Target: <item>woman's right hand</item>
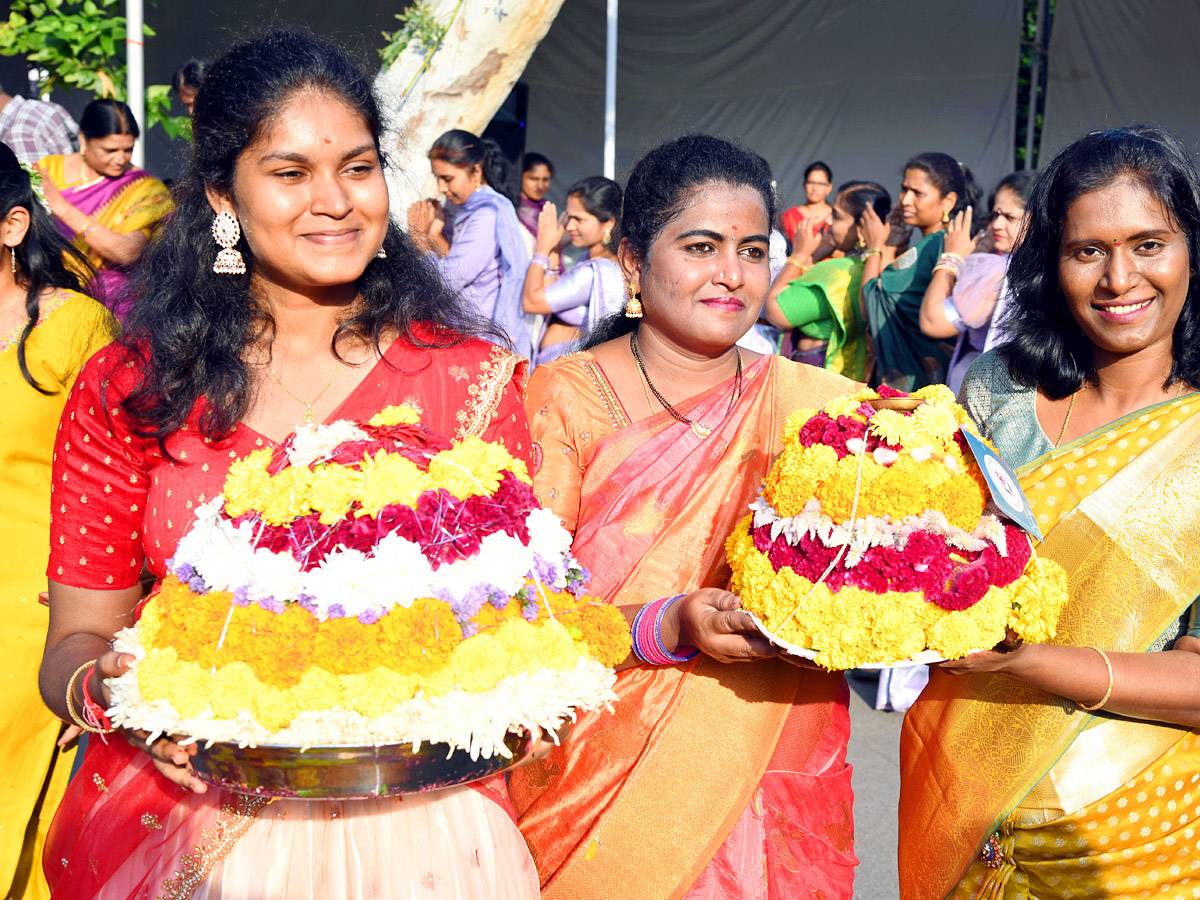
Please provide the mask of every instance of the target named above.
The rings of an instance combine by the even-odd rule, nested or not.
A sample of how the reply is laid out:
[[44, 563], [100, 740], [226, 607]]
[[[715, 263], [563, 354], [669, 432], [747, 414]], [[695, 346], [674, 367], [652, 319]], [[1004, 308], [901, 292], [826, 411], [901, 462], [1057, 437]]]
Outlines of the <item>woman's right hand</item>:
[[[172, 782], [198, 794], [204, 794], [209, 786], [195, 776], [190, 766], [190, 758], [196, 754], [198, 747], [195, 743], [183, 747], [170, 737], [160, 737], [149, 746], [145, 743], [150, 734], [142, 731], [125, 731], [126, 738], [136, 747], [149, 753], [156, 769]], [[96, 667], [102, 698], [100, 702], [107, 708], [112, 704], [112, 692], [104, 681], [127, 673], [133, 661], [131, 654], [109, 651], [97, 658]]]
[[422, 199], [411, 204], [407, 212], [407, 216], [410, 232], [414, 235], [428, 235], [437, 219], [436, 211], [434, 210], [435, 202], [428, 199]]
[[536, 241], [535, 239], [535, 252], [539, 254], [549, 256], [559, 245], [565, 230], [559, 222], [558, 212], [554, 203], [546, 202], [538, 214]]
[[955, 215], [945, 230], [944, 245], [943, 252], [956, 255], [963, 260], [976, 250], [976, 242], [971, 235], [973, 211], [970, 206]]
[[892, 231], [890, 221], [883, 221], [872, 207], [868, 205], [864, 210], [860, 222], [859, 229], [868, 250], [877, 251], [882, 251], [887, 244]]
[[[670, 612], [674, 612], [678, 647], [693, 647], [721, 662], [740, 662], [778, 656], [778, 652], [754, 625], [750, 615], [741, 609], [741, 600], [737, 595], [715, 588], [705, 588], [686, 595], [671, 605]], [[668, 639], [667, 622], [663, 621], [664, 645]]]

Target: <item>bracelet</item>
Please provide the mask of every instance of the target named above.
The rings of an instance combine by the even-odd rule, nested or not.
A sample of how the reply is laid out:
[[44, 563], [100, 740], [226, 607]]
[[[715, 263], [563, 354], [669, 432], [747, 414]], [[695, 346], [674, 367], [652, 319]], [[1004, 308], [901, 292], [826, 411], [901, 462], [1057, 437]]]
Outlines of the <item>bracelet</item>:
[[677, 647], [676, 651], [690, 649], [690, 653], [681, 654], [668, 652], [662, 643], [661, 630], [661, 622], [667, 609], [684, 595], [680, 594], [670, 598], [664, 598], [645, 605], [636, 616], [631, 629], [634, 655], [643, 662], [654, 665], [668, 665], [688, 661], [698, 655], [698, 649]]
[[547, 254], [534, 254], [531, 259], [531, 265], [535, 265], [541, 267], [545, 271], [550, 271], [551, 263]]
[[801, 270], [801, 275], [811, 267], [811, 263], [794, 256], [789, 256], [785, 263]]
[[946, 271], [957, 277], [958, 271], [958, 267], [954, 265], [940, 263], [940, 264], [934, 266], [932, 270], [933, 272], [942, 271]]
[[98, 223], [89, 217], [86, 226], [77, 232], [77, 236], [80, 237], [85, 238], [97, 227]]
[[883, 251], [876, 249], [869, 249], [864, 252], [861, 257], [864, 261], [871, 256], [875, 255], [882, 256]]
[[97, 733], [101, 736], [102, 741], [107, 742], [103, 736], [116, 730], [113, 726], [104, 707], [93, 698], [90, 692], [90, 683], [93, 676], [97, 674], [94, 664], [87, 672], [85, 676], [82, 691], [84, 702], [83, 719], [95, 728]]
[[1110, 698], [1114, 687], [1114, 677], [1110, 659], [1105, 651], [1097, 647], [1092, 647], [1096, 652], [1100, 654], [1106, 666], [1108, 673], [1108, 687], [1106, 692], [1100, 701], [1093, 705], [1086, 705], [1078, 700], [1074, 701], [1081, 710], [1092, 712], [1101, 709], [1107, 702]]
[[[98, 660], [94, 659], [78, 667], [69, 680], [66, 693], [66, 704], [68, 712], [73, 722], [87, 733], [100, 733], [100, 729], [90, 724], [75, 710], [73, 700], [73, 692], [75, 684], [80, 674], [86, 669], [93, 668]], [[86, 682], [85, 680], [84, 694], [86, 707]]]
[[965, 262], [961, 255], [947, 251], [940, 253], [939, 262], [947, 262], [951, 260], [957, 261], [959, 263]]

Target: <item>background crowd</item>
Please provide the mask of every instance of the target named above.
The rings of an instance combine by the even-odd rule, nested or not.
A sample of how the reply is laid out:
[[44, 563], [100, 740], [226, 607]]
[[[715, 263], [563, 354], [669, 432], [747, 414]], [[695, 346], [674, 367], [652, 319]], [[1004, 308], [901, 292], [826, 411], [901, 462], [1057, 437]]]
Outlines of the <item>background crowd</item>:
[[[1046, 537], [1038, 552], [1072, 572], [1073, 603], [1055, 645], [1002, 646], [929, 671], [919, 666], [880, 678], [879, 706], [908, 709], [902, 753], [901, 897], [1132, 896], [1147, 889], [1191, 891], [1200, 867], [1200, 639], [1189, 635], [1200, 578], [1200, 521], [1192, 504], [1200, 443], [1200, 307], [1193, 266], [1200, 249], [1200, 176], [1190, 153], [1170, 134], [1150, 127], [1094, 132], [1066, 148], [1041, 173], [1013, 172], [984, 193], [954, 156], [933, 150], [896, 161], [896, 185], [880, 185], [816, 160], [806, 168], [803, 201], [780, 213], [769, 163], [751, 150], [709, 135], [682, 136], [648, 152], [620, 184], [596, 174], [569, 185], [563, 210], [548, 200], [555, 163], [532, 151], [514, 169], [491, 140], [448, 130], [427, 151], [440, 195], [390, 211], [372, 84], [330, 43], [281, 31], [180, 69], [174, 87], [194, 118], [190, 167], [171, 188], [129, 162], [140, 127], [124, 103], [97, 99], [76, 123], [52, 105], [0, 94], [0, 434], [1, 528], [14, 560], [0, 575], [9, 623], [2, 642], [14, 684], [1, 715], [0, 884], [17, 897], [134, 897], [192, 867], [189, 897], [409, 896], [418, 883], [445, 897], [852, 897], [854, 856], [846, 679], [782, 661], [728, 594], [723, 544], [778, 452], [779, 422], [865, 383], [906, 390], [947, 383], [1018, 472]], [[129, 664], [109, 646], [185, 530], [195, 502], [219, 490], [230, 455], [284, 440], [296, 425], [416, 399], [444, 434], [475, 415], [479, 431], [529, 462], [539, 499], [565, 521], [598, 596], [635, 616], [657, 616], [658, 665], [632, 655], [618, 671], [616, 711], [582, 718], [565, 744], [496, 787], [340, 805], [344, 831], [332, 831], [328, 806], [298, 800], [259, 804], [196, 780], [186, 765], [194, 747], [93, 739], [73, 781], [70, 722], [108, 689], [76, 676], [90, 666], [111, 677]], [[186, 857], [214, 828], [229, 837], [200, 871]], [[437, 863], [415, 869], [378, 848], [402, 844]], [[486, 370], [490, 408], [458, 372]], [[36, 600], [50, 575], [49, 614]]]

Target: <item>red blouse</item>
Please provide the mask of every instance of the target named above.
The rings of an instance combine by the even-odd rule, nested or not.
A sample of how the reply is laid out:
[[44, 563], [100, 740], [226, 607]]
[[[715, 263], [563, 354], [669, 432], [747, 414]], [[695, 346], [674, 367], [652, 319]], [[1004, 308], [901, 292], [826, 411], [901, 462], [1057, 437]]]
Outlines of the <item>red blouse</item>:
[[[166, 441], [171, 459], [163, 455], [156, 441], [137, 437], [119, 404], [138, 384], [139, 372], [128, 350], [115, 343], [98, 354], [83, 368], [68, 399], [58, 429], [53, 460], [51, 544], [47, 574], [51, 581], [88, 589], [124, 589], [137, 583], [144, 557], [151, 572], [161, 578], [179, 540], [190, 526], [194, 508], [220, 492], [231, 460], [276, 442], [240, 423], [229, 437], [217, 441], [201, 435], [199, 402], [183, 428]], [[474, 338], [452, 347], [429, 349], [398, 340], [326, 421], [347, 418], [363, 422], [388, 405], [406, 404], [421, 412], [421, 422], [435, 432], [458, 440], [470, 436], [503, 442], [516, 457], [531, 461], [531, 441], [522, 396], [526, 371], [525, 360], [507, 351]]]

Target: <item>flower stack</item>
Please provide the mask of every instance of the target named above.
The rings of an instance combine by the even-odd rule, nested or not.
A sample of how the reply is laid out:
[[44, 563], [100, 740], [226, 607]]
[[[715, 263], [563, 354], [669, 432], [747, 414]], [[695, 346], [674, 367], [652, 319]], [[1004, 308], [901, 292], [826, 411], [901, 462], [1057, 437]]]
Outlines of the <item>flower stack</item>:
[[513, 729], [555, 728], [577, 709], [594, 709], [614, 701], [612, 668], [630, 652], [629, 628], [619, 611], [583, 596], [588, 575], [570, 556], [571, 537], [553, 513], [538, 506], [525, 465], [500, 445], [472, 438], [454, 444], [422, 427], [413, 409], [391, 406], [365, 424], [344, 421], [302, 428], [283, 446], [256, 451], [232, 463], [221, 495], [202, 505], [170, 562], [161, 589], [146, 602], [136, 625], [119, 633], [114, 647], [136, 657], [134, 669], [114, 681], [113, 721], [130, 727], [212, 741], [295, 746], [443, 742], [478, 755], [509, 754], [503, 739]]
[[988, 511], [989, 489], [960, 428], [975, 429], [948, 389], [939, 385], [916, 392], [904, 408], [878, 408], [870, 401], [907, 397], [886, 387], [838, 399], [821, 410], [796, 411], [786, 422], [782, 450], [750, 511], [727, 541], [733, 590], [770, 633], [782, 641], [816, 653], [816, 662], [832, 670], [941, 657], [953, 659], [1000, 643], [1009, 628], [1026, 641], [1050, 640], [1067, 593], [1066, 574], [1057, 564], [1037, 558], [1025, 531]]

